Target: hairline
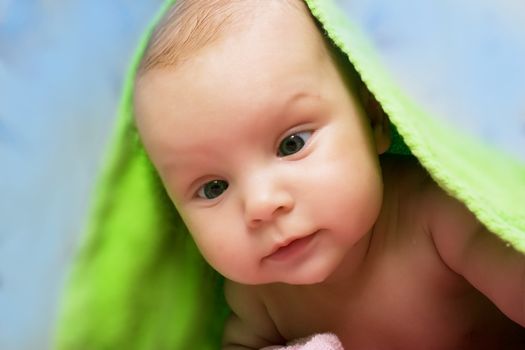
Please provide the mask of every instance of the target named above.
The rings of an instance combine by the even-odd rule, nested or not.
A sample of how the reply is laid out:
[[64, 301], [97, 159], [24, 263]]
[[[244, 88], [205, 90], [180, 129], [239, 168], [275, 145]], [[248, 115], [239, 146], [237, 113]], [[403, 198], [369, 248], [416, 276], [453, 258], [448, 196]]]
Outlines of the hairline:
[[[256, 12], [252, 7], [267, 4], [267, 0], [208, 0], [204, 1], [194, 0], [179, 0], [168, 10], [158, 23], [149, 39], [138, 66], [136, 73], [137, 79], [152, 70], [166, 68], [173, 68], [183, 64], [207, 47], [218, 42], [229, 32], [233, 30], [242, 30], [242, 25], [249, 25], [250, 19]], [[307, 6], [302, 0], [278, 0], [279, 2], [299, 10], [300, 5]]]

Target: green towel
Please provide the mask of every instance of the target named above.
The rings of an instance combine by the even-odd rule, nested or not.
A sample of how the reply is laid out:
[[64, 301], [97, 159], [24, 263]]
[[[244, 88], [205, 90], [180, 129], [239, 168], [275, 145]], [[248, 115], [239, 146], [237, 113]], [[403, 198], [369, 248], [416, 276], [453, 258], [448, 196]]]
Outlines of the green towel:
[[[153, 27], [173, 1], [167, 1], [140, 42], [125, 84], [116, 131], [95, 195], [88, 228], [71, 273], [63, 302], [57, 337], [57, 348], [66, 350], [131, 349], [218, 349], [224, 320], [228, 313], [221, 290], [222, 279], [203, 261], [163, 188], [139, 141], [137, 133], [132, 123], [132, 92], [135, 71]], [[307, 0], [311, 11], [324, 27], [326, 34], [346, 53], [370, 91], [374, 94], [399, 132], [391, 152], [403, 152], [406, 145], [442, 188], [461, 201], [492, 231], [521, 252], [525, 252], [525, 165], [448, 126], [425, 110], [396, 83], [368, 37], [339, 10], [333, 0]]]

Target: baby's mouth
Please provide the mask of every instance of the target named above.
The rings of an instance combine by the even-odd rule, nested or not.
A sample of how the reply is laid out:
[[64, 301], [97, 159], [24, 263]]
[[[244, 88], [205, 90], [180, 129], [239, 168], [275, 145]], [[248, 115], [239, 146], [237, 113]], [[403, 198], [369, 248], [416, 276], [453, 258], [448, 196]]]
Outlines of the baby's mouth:
[[276, 246], [272, 253], [271, 253], [262, 259], [264, 260], [283, 261], [293, 257], [299, 254], [307, 248], [312, 240], [316, 237], [319, 231], [315, 231], [315, 232], [309, 235], [293, 239], [286, 243]]

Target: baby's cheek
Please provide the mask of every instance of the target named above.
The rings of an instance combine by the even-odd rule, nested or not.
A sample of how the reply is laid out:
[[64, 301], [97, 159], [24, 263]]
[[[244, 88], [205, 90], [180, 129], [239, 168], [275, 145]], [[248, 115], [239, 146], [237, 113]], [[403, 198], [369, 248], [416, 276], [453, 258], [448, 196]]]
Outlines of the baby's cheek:
[[236, 220], [226, 220], [228, 215], [222, 215], [222, 218], [217, 217], [213, 218], [207, 217], [206, 219], [195, 216], [187, 225], [198, 248], [207, 263], [224, 276], [229, 279], [239, 282], [244, 282], [251, 281], [252, 277], [257, 269], [257, 261], [256, 247], [246, 234], [245, 229], [240, 221]]
[[245, 270], [246, 264], [239, 260], [238, 256], [234, 254], [225, 254], [222, 252], [214, 252], [217, 253], [209, 257], [208, 263], [217, 271], [222, 275], [227, 278], [234, 281], [239, 282], [244, 282], [247, 274]]
[[257, 272], [258, 270], [255, 264], [255, 260], [249, 257], [250, 254], [246, 254], [246, 249], [238, 248], [234, 251], [231, 247], [228, 249], [224, 249], [214, 250], [212, 254], [209, 254], [209, 258], [208, 263], [223, 276], [231, 280], [241, 283], [246, 283], [250, 284], [256, 282]]
[[235, 261], [239, 256], [234, 245], [226, 239], [208, 239], [204, 240], [200, 239], [195, 241], [202, 255], [211, 266], [222, 274], [230, 274], [232, 269], [235, 267]]

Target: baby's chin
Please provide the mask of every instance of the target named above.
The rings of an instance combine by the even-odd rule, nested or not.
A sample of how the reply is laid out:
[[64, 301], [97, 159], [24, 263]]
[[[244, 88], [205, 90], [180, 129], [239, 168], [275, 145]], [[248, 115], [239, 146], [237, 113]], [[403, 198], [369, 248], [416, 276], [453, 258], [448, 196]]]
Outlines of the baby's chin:
[[322, 283], [326, 281], [331, 275], [334, 269], [325, 267], [319, 267], [316, 269], [313, 268], [306, 271], [297, 271], [296, 273], [292, 273], [286, 276], [284, 276], [280, 282], [292, 285], [312, 285]]
[[294, 267], [288, 267], [278, 270], [259, 274], [256, 272], [243, 276], [223, 274], [224, 277], [235, 282], [247, 285], [261, 285], [275, 283], [283, 283], [293, 285], [311, 285], [321, 283], [325, 281], [330, 277], [337, 266], [335, 263], [331, 264], [327, 261], [323, 261], [318, 261], [310, 261], [307, 263]]
[[269, 278], [259, 279], [249, 278], [243, 279], [235, 278], [231, 278], [224, 276], [227, 279], [241, 284], [254, 286], [261, 285], [265, 285], [269, 284], [280, 283], [292, 285], [312, 285], [321, 283], [326, 280], [327, 276], [320, 277], [318, 276], [302, 276], [282, 278]]

